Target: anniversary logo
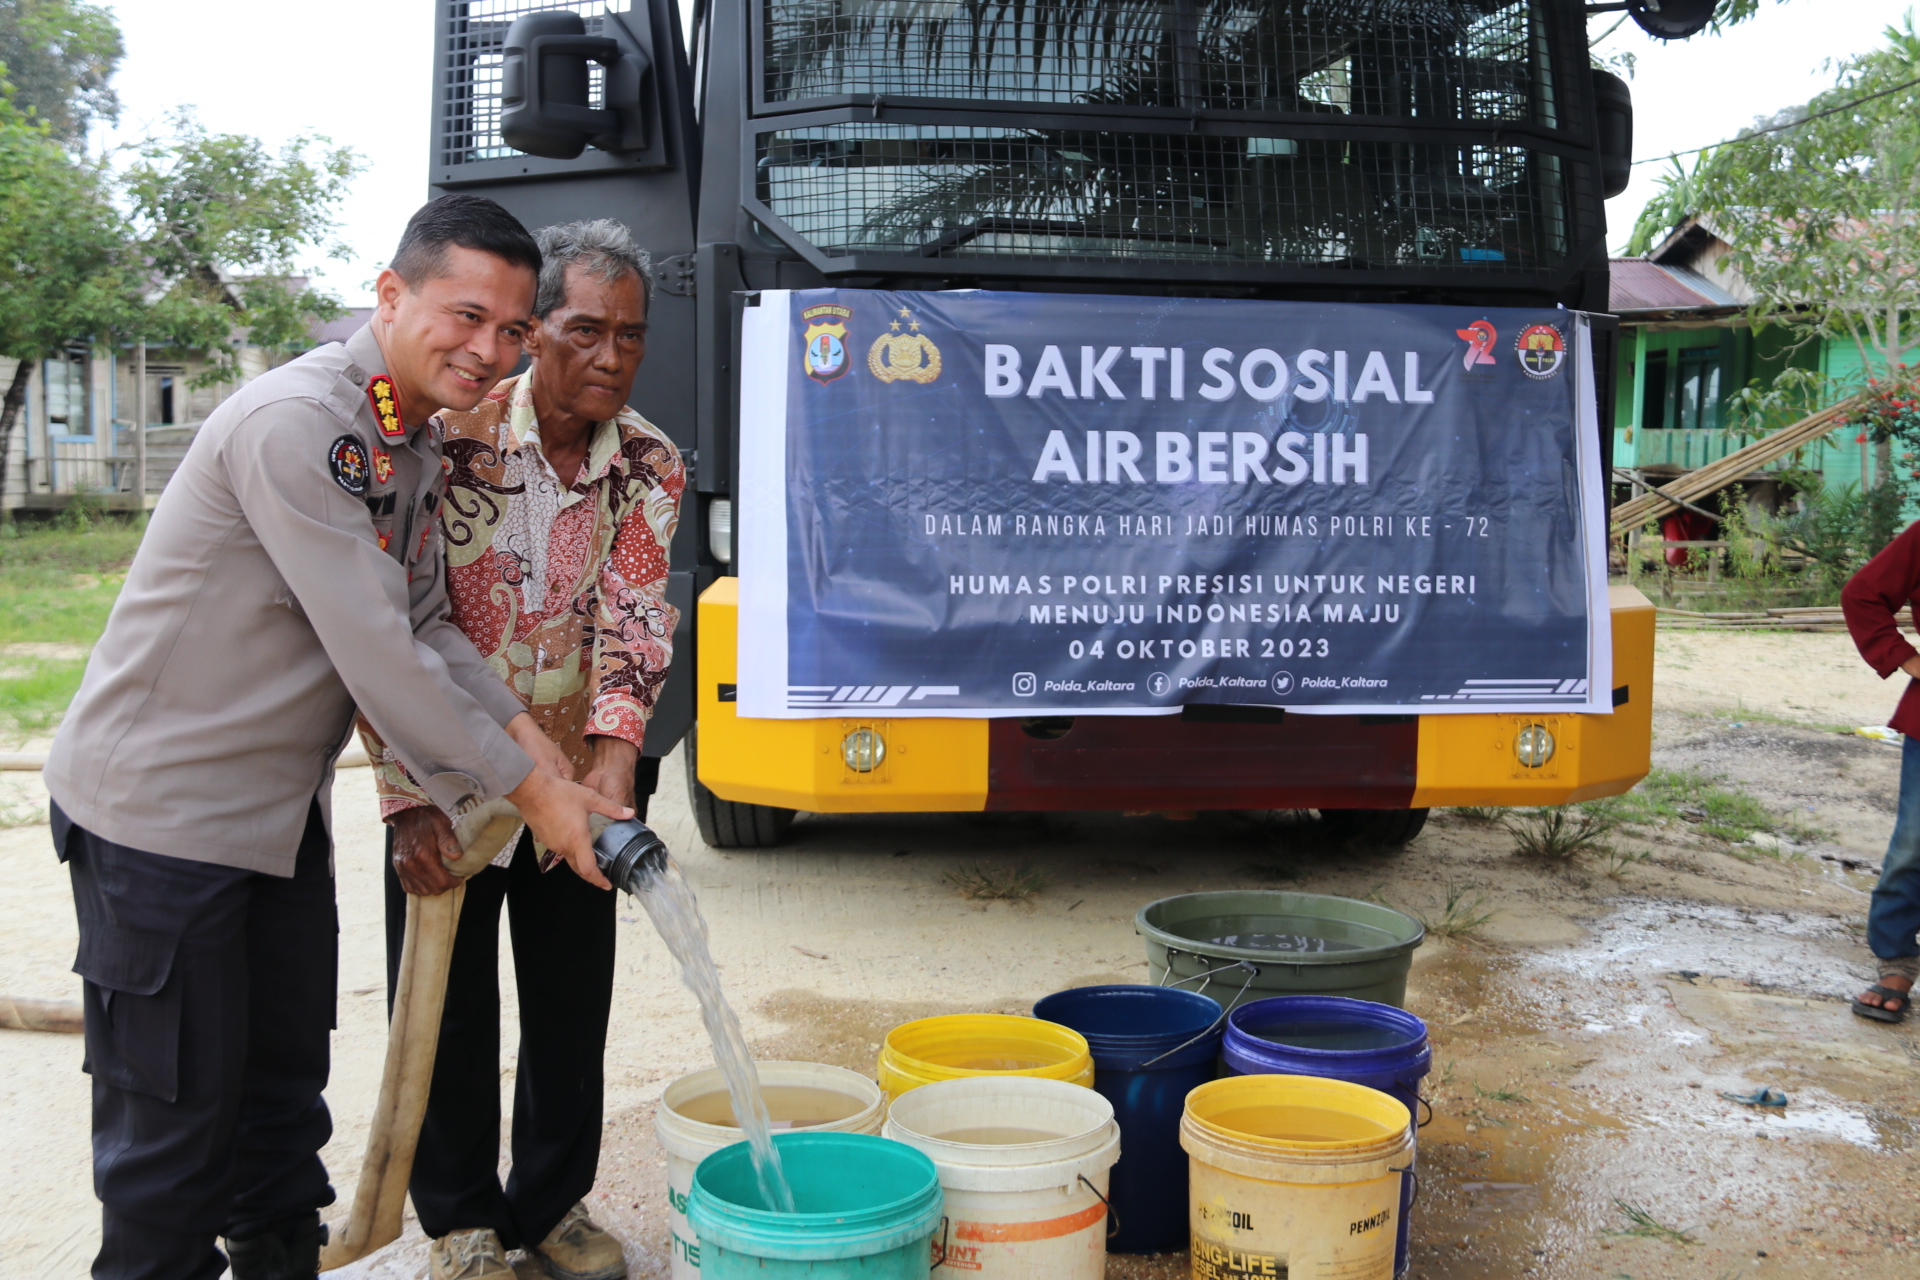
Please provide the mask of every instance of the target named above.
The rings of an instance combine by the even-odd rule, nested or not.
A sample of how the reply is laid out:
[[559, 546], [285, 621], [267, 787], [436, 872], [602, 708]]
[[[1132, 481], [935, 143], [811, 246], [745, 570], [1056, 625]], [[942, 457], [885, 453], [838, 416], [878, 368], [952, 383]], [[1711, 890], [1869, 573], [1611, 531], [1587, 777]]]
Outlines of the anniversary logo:
[[1301, 712], [1611, 711], [1604, 522], [1593, 391], [1584, 319], [1568, 312], [1010, 294], [764, 291], [744, 317], [740, 486], [740, 714], [759, 717], [840, 716], [864, 707], [899, 715], [1151, 714], [1192, 702], [1282, 705]]

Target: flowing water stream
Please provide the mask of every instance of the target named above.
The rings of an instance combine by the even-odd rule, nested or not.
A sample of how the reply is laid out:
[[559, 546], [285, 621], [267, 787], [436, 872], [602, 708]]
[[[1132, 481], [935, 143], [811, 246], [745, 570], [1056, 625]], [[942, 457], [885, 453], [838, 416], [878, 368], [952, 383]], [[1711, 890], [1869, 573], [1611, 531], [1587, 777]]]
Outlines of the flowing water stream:
[[736, 1016], [724, 996], [708, 942], [708, 929], [695, 897], [678, 864], [662, 851], [661, 857], [648, 859], [637, 867], [627, 886], [638, 900], [681, 969], [684, 984], [695, 994], [716, 1062], [725, 1079], [735, 1119], [749, 1143], [761, 1197], [768, 1208], [787, 1213], [795, 1212], [794, 1198], [772, 1139], [770, 1117], [754, 1066]]

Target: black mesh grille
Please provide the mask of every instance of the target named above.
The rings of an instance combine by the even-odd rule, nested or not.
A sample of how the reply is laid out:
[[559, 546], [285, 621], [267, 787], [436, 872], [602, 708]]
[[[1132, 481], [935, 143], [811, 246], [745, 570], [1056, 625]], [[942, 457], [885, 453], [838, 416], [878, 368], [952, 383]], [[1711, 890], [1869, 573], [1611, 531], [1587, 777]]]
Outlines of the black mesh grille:
[[[514, 18], [529, 13], [571, 9], [584, 17], [587, 34], [599, 34], [600, 20], [608, 8], [607, 0], [459, 0], [447, 7], [447, 25], [441, 37], [447, 75], [447, 90], [441, 107], [440, 132], [441, 164], [453, 165], [520, 156], [500, 140], [498, 130], [502, 43]], [[604, 71], [597, 63], [590, 63], [590, 103], [600, 101]]]
[[760, 200], [803, 237], [827, 255], [874, 253], [959, 257], [1199, 260], [1364, 267], [1446, 266], [1491, 272], [1537, 270], [1560, 262], [1566, 246], [1562, 167], [1557, 158], [1519, 146], [1391, 143], [877, 124], [823, 125], [763, 134], [758, 153]]
[[1531, 121], [1553, 125], [1555, 109], [1539, 0], [1178, 0], [1172, 4], [1114, 0], [765, 0], [765, 94], [769, 100], [787, 101], [844, 94], [1352, 114], [1458, 121]]

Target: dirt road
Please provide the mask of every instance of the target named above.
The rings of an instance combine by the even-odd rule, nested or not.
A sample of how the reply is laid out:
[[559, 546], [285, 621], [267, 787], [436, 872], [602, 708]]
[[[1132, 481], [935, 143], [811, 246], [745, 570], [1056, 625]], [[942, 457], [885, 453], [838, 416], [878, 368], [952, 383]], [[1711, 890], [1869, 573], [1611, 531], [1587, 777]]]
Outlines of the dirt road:
[[[1715, 840], [1684, 819], [1618, 840], [1648, 862], [1558, 870], [1518, 860], [1501, 826], [1442, 813], [1406, 852], [1386, 857], [1326, 847], [1305, 824], [1209, 818], [1188, 822], [1096, 816], [804, 819], [791, 846], [772, 853], [719, 853], [698, 843], [674, 760], [653, 816], [702, 896], [724, 973], [759, 1056], [809, 1059], [869, 1070], [884, 1030], [906, 1017], [965, 1010], [1025, 1011], [1036, 998], [1068, 985], [1142, 979], [1145, 956], [1130, 924], [1138, 905], [1168, 894], [1220, 887], [1279, 886], [1378, 898], [1436, 919], [1449, 895], [1496, 913], [1465, 940], [1431, 942], [1418, 953], [1408, 1004], [1434, 1027], [1436, 1121], [1423, 1132], [1413, 1274], [1436, 1280], [1521, 1277], [1919, 1277], [1920, 1046], [1911, 1031], [1870, 1027], [1848, 1016], [1842, 996], [1869, 972], [1860, 936], [1869, 882], [1891, 827], [1897, 750], [1804, 724], [1870, 724], [1883, 718], [1893, 692], [1849, 663], [1845, 637], [1662, 635], [1656, 763], [1726, 775], [1774, 810], [1827, 834], [1784, 857]], [[86, 1096], [78, 1038], [0, 1031], [0, 1255], [17, 1276], [84, 1276], [96, 1228], [87, 1165]], [[598, 1213], [629, 1236], [635, 1275], [665, 1275], [664, 1175], [649, 1110], [666, 1082], [709, 1061], [695, 1012], [642, 915], [623, 906]], [[383, 1042], [377, 829], [365, 770], [349, 770], [337, 792], [343, 966], [328, 1163], [345, 1202], [356, 1170]], [[0, 831], [0, 867], [12, 901], [0, 942], [0, 992], [71, 998], [72, 911], [43, 826]], [[1053, 883], [1027, 904], [978, 906], [957, 894], [947, 874], [978, 865], [999, 872], [1036, 867]], [[341, 1275], [424, 1276], [424, 1249], [416, 1237]], [[1787, 1090], [1791, 1106], [1764, 1114], [1719, 1096], [1768, 1083]], [[1114, 1261], [1115, 1278], [1184, 1274], [1184, 1256]], [[512, 1048], [502, 1060], [502, 1091], [512, 1088]]]

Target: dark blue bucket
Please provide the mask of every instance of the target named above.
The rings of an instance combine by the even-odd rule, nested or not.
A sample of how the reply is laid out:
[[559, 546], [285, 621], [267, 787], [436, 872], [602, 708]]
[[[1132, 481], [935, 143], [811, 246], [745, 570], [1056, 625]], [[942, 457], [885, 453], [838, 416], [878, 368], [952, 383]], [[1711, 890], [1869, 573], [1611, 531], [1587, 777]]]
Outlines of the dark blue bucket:
[[1155, 1253], [1183, 1249], [1189, 1244], [1188, 1160], [1178, 1141], [1186, 1094], [1215, 1077], [1221, 1035], [1221, 1007], [1213, 998], [1191, 992], [1145, 985], [1108, 985], [1075, 989], [1050, 995], [1034, 1005], [1033, 1016], [1074, 1029], [1087, 1039], [1095, 1065], [1095, 1088], [1112, 1103], [1121, 1134], [1121, 1155], [1110, 1176], [1110, 1200], [1117, 1226], [1107, 1245], [1112, 1252]]
[[[1241, 1005], [1229, 1016], [1222, 1055], [1232, 1074], [1296, 1074], [1337, 1079], [1370, 1087], [1393, 1096], [1407, 1106], [1411, 1119], [1419, 1119], [1421, 1081], [1430, 1072], [1432, 1055], [1425, 1023], [1419, 1017], [1389, 1005], [1341, 997], [1304, 995], [1270, 998]], [[1394, 1275], [1402, 1275], [1408, 1267], [1408, 1213], [1415, 1195], [1415, 1181], [1407, 1179], [1404, 1186]]]

